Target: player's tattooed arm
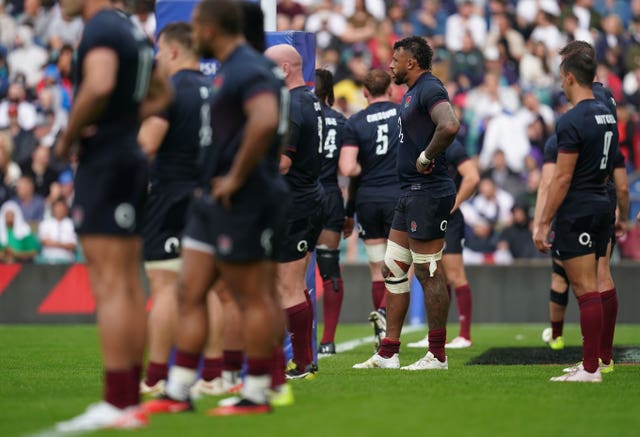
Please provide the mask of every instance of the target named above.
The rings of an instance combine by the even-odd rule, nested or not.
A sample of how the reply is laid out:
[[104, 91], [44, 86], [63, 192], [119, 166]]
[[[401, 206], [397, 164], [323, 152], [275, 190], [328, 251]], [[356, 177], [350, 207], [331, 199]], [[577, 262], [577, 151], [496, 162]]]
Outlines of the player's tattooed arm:
[[432, 109], [430, 116], [436, 127], [434, 134], [424, 153], [427, 159], [432, 160], [439, 155], [444, 152], [453, 141], [459, 130], [460, 124], [450, 103], [445, 101], [438, 104]]

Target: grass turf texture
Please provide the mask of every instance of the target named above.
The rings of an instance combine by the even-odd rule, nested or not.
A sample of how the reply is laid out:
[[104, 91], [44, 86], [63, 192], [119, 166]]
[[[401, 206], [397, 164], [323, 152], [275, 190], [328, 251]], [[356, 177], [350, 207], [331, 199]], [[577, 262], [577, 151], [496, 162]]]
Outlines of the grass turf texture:
[[[149, 428], [126, 434], [140, 436], [193, 436], [214, 434], [224, 436], [344, 435], [348, 436], [430, 434], [457, 436], [498, 435], [595, 435], [636, 436], [640, 427], [640, 416], [637, 411], [640, 400], [640, 366], [630, 365], [617, 366], [613, 374], [605, 375], [603, 384], [564, 384], [548, 382], [549, 377], [561, 374], [562, 365], [464, 365], [491, 348], [540, 346], [542, 325], [477, 325], [473, 327], [474, 345], [471, 349], [448, 351], [449, 371], [405, 372], [390, 370], [351, 370], [352, 365], [369, 357], [373, 351], [368, 344], [320, 361], [320, 375], [313, 381], [294, 381], [296, 404], [266, 416], [219, 418], [207, 417], [204, 411], [216, 405], [218, 398], [209, 398], [196, 402], [197, 412], [176, 415], [152, 416]], [[99, 400], [101, 393], [101, 364], [95, 327], [82, 326], [0, 326], [0, 436], [22, 436], [49, 429], [58, 421], [67, 419], [82, 412], [88, 404]], [[616, 344], [640, 345], [640, 325], [617, 327]], [[344, 325], [338, 329], [338, 342], [371, 335], [370, 327]], [[406, 365], [423, 356], [424, 350], [402, 348], [401, 363]], [[564, 329], [568, 346], [578, 346], [580, 339], [579, 327], [570, 325]], [[422, 338], [422, 331], [406, 335], [404, 343]], [[94, 435], [122, 435], [123, 431], [102, 431]], [[455, 336], [458, 327], [450, 326], [449, 337]]]

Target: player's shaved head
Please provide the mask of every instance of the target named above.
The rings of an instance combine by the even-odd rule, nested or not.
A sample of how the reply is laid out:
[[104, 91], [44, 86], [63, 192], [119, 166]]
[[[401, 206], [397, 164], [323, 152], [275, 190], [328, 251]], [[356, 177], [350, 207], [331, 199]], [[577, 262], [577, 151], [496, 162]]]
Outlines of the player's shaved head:
[[279, 44], [281, 45], [276, 45], [269, 48], [265, 51], [265, 56], [272, 60], [278, 65], [289, 64], [293, 70], [297, 68], [301, 70], [302, 66], [302, 57], [294, 47], [290, 45], [286, 44]]
[[391, 83], [391, 78], [389, 74], [382, 70], [376, 69], [368, 72], [364, 80], [363, 84], [366, 89], [372, 97], [379, 97], [385, 95]]
[[227, 35], [234, 36], [243, 34], [243, 17], [242, 10], [238, 2], [231, 0], [204, 0], [195, 7], [194, 20], [203, 25], [213, 25], [222, 33]]

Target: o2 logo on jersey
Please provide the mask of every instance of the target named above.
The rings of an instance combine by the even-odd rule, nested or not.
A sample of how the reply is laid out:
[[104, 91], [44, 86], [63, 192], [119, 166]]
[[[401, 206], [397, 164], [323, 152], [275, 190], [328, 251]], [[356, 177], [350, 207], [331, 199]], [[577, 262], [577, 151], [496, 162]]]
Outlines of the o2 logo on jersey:
[[445, 232], [447, 228], [448, 222], [447, 220], [443, 220], [440, 224], [440, 230], [444, 232]]
[[114, 218], [118, 226], [123, 229], [129, 230], [133, 228], [135, 224], [136, 219], [136, 215], [134, 207], [128, 203], [120, 203], [115, 210], [114, 214]]
[[578, 238], [578, 242], [583, 246], [590, 247], [592, 247], [592, 242], [590, 234], [586, 232], [584, 232], [580, 234]]
[[165, 242], [164, 247], [164, 251], [169, 254], [175, 254], [179, 253], [180, 249], [180, 243], [178, 238], [176, 237], [169, 237]]
[[304, 253], [308, 251], [308, 243], [306, 240], [302, 240], [298, 242], [296, 247], [298, 251], [299, 252]]

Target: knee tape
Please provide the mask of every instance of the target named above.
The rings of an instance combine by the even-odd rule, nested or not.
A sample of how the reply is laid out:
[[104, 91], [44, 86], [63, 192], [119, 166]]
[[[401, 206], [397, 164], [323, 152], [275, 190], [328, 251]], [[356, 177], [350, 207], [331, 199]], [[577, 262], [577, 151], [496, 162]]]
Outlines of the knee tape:
[[407, 249], [391, 241], [388, 241], [384, 259], [384, 263], [386, 267], [393, 276], [385, 277], [385, 284], [386, 288], [390, 293], [399, 294], [408, 293], [410, 289], [407, 273], [396, 263], [399, 262], [409, 266], [412, 262], [411, 252]]
[[316, 248], [316, 260], [322, 279], [327, 280], [336, 279], [341, 277], [339, 262], [339, 250], [335, 249]]
[[443, 248], [440, 251], [434, 254], [423, 254], [417, 253], [412, 251], [411, 253], [415, 264], [425, 264], [429, 263], [429, 271], [430, 277], [433, 277], [437, 268], [437, 261], [440, 261], [442, 258]]
[[567, 306], [568, 304], [568, 300], [569, 296], [568, 289], [563, 292], [564, 293], [557, 292], [552, 289], [550, 289], [550, 301], [562, 306]]
[[562, 277], [567, 286], [568, 287], [570, 283], [568, 277], [564, 268], [559, 264], [555, 262], [552, 262], [552, 272]]
[[386, 251], [386, 246], [383, 242], [379, 244], [365, 244], [364, 246], [366, 254], [370, 263], [377, 263], [382, 261], [385, 259]]

